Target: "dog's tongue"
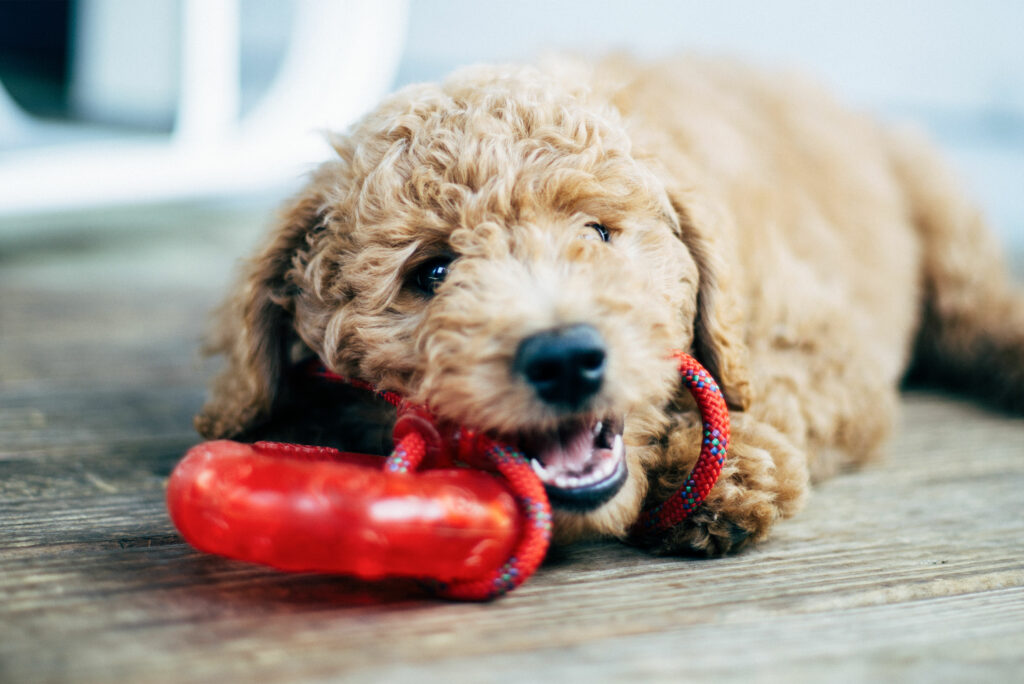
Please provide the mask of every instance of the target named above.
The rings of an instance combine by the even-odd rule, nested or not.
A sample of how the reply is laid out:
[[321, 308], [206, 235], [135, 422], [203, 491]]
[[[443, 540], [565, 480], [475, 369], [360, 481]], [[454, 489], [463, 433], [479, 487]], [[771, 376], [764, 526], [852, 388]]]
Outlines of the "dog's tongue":
[[[595, 426], [580, 423], [570, 426], [561, 426], [551, 440], [544, 444], [540, 444], [535, 456], [547, 470], [556, 473], [577, 474], [583, 474], [592, 463], [595, 435]], [[597, 426], [597, 432], [601, 427]]]
[[579, 421], [563, 424], [558, 430], [526, 438], [522, 446], [529, 456], [534, 471], [544, 485], [553, 506], [576, 511], [591, 510], [607, 501], [618, 492], [627, 477], [621, 419], [603, 421]]

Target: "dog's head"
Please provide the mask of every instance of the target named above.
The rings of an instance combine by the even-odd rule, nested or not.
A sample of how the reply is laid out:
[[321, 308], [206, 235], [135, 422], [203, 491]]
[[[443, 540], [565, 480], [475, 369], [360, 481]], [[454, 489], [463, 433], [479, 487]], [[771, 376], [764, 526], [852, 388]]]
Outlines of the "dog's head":
[[230, 360], [197, 424], [208, 438], [239, 434], [274, 411], [285, 367], [305, 356], [316, 356], [338, 373], [370, 382], [430, 406], [439, 416], [519, 444], [530, 457], [564, 519], [603, 532], [620, 533], [635, 516], [646, 487], [639, 455], [656, 434], [660, 412], [680, 386], [668, 351], [692, 348], [737, 404], [747, 389], [727, 318], [718, 303], [713, 242], [653, 170], [634, 155], [626, 128], [616, 115], [532, 70], [469, 71], [438, 86], [416, 86], [398, 93], [334, 144], [339, 158], [324, 164], [288, 211], [268, 246], [252, 261], [222, 325], [219, 346]]

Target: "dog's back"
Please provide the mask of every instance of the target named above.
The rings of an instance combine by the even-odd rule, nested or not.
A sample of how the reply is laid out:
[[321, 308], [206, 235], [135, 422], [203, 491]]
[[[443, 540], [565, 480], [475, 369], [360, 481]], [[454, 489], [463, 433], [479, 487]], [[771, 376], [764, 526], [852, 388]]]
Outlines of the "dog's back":
[[[1020, 408], [1024, 401], [1024, 298], [1008, 283], [997, 247], [978, 213], [932, 148], [911, 131], [896, 131], [838, 104], [828, 93], [796, 74], [762, 72], [731, 61], [688, 58], [646, 65], [618, 57], [594, 68], [595, 89], [625, 116], [638, 153], [652, 156], [663, 166], [681, 206], [702, 205], [715, 225], [716, 254], [722, 259], [743, 320], [757, 394], [769, 398], [779, 377], [797, 388], [812, 452], [839, 448], [855, 461], [871, 455], [887, 432], [895, 406], [894, 390], [910, 364], [959, 388], [968, 385], [1003, 404]], [[787, 420], [770, 401], [754, 406], [777, 424]]]

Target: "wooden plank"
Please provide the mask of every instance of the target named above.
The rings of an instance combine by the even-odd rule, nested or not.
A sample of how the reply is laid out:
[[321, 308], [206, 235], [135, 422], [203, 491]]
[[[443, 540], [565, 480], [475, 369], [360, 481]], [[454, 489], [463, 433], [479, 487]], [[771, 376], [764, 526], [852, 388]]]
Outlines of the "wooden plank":
[[[1, 500], [0, 575], [2, 662], [10, 675], [50, 680], [103, 681], [138, 679], [202, 680], [251, 674], [257, 666], [264, 682], [347, 673], [369, 679], [409, 674], [510, 679], [516, 662], [552, 675], [582, 672], [611, 675], [668, 674], [691, 665], [706, 674], [753, 674], [767, 658], [775, 666], [810, 676], [828, 672], [831, 663], [852, 658], [868, 671], [939, 673], [945, 659], [970, 672], [1005, 673], [1018, 663], [1024, 624], [1024, 499], [1018, 494], [1024, 481], [1021, 421], [984, 413], [948, 400], [917, 396], [908, 400], [906, 424], [887, 461], [822, 485], [801, 517], [782, 525], [773, 541], [739, 557], [710, 561], [653, 558], [617, 543], [582, 545], [562, 551], [527, 585], [500, 602], [484, 606], [448, 604], [401, 596], [402, 584], [368, 588], [351, 581], [304, 575], [292, 576], [196, 554], [179, 542], [162, 509], [162, 480], [185, 442], [140, 442], [87, 451], [81, 458], [61, 447], [46, 458], [8, 459], [0, 464]], [[1006, 647], [977, 663], [972, 650], [994, 642]], [[989, 446], [985, 458], [963, 458], [982, 437]], [[697, 650], [673, 647], [698, 642]]]

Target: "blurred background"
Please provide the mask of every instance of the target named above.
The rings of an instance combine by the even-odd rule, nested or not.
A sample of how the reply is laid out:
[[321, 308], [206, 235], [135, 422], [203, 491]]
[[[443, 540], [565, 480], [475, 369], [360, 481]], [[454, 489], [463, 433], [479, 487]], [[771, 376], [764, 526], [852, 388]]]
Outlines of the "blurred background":
[[1019, 253], [1024, 245], [1024, 3], [1008, 0], [862, 0], [856, 3], [819, 3], [803, 0], [701, 2], [694, 0], [521, 0], [514, 2], [439, 0], [0, 0], [0, 287], [42, 287], [81, 276], [96, 284], [216, 285], [227, 277], [232, 262], [267, 229], [273, 207], [296, 188], [312, 165], [329, 155], [321, 131], [344, 128], [388, 91], [410, 82], [438, 79], [460, 65], [483, 61], [524, 60], [553, 49], [592, 53], [621, 48], [649, 58], [686, 51], [737, 55], [766, 66], [803, 69], [829, 85], [846, 103], [894, 121], [909, 121], [928, 130], [945, 150], [1003, 238]]

